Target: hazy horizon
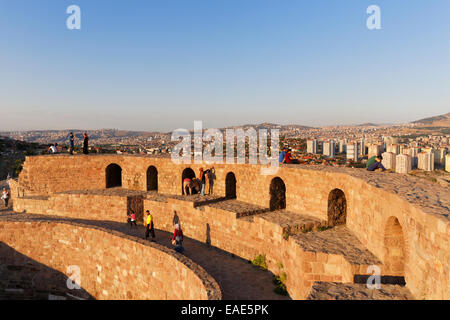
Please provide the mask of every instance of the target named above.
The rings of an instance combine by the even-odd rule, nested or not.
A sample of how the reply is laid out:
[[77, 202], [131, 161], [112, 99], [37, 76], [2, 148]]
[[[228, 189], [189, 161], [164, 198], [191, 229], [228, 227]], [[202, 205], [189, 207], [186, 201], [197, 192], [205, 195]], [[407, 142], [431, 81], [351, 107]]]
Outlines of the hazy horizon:
[[[450, 109], [450, 42], [446, 41], [450, 28], [448, 17], [450, 2], [445, 0], [421, 2], [379, 0], [375, 1], [291, 1], [275, 2], [267, 0], [229, 1], [105, 1], [68, 0], [14, 1], [0, 0], [0, 104], [2, 111], [0, 118], [0, 131], [16, 131], [117, 128], [121, 130], [169, 132], [177, 128], [193, 128], [193, 120], [203, 120], [204, 127], [215, 128], [259, 123], [295, 124], [316, 127], [369, 123], [384, 124], [399, 124], [448, 113]], [[81, 8], [81, 30], [66, 29], [67, 7], [73, 3]], [[366, 8], [373, 3], [381, 7], [381, 30], [368, 30]]]

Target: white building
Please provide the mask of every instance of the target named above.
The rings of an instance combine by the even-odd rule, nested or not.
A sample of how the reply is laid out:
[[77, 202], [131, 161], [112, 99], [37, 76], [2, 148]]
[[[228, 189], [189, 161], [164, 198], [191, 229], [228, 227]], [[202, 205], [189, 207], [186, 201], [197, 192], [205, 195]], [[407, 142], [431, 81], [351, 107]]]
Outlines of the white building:
[[420, 149], [416, 147], [412, 147], [410, 148], [406, 148], [402, 150], [402, 153], [405, 154], [409, 155], [411, 158], [411, 162], [412, 168], [417, 168], [418, 164], [418, 155], [420, 151]]
[[439, 149], [434, 151], [434, 161], [435, 165], [445, 165], [445, 157], [447, 153], [447, 151], [445, 148], [441, 148]]
[[346, 152], [347, 140], [348, 139], [342, 139], [344, 140], [339, 140], [339, 153], [344, 153]]
[[396, 144], [389, 144], [388, 146], [387, 144], [386, 152], [390, 152], [396, 154], [394, 155], [400, 154], [400, 145]]
[[359, 156], [362, 157], [365, 155], [366, 155], [365, 148], [367, 147], [365, 147], [366, 145], [364, 137], [360, 139], [360, 152]]
[[334, 141], [330, 141], [328, 142], [324, 142], [323, 147], [323, 155], [327, 156], [331, 158], [334, 158], [335, 156], [335, 143]]
[[427, 153], [429, 152], [420, 152], [418, 156], [418, 169], [421, 169], [427, 171], [433, 171], [434, 169], [434, 154], [433, 152]]
[[397, 169], [395, 169], [397, 173], [402, 173], [406, 174], [410, 172], [412, 168], [411, 165], [411, 158], [409, 155], [403, 154], [398, 154], [400, 155], [396, 155], [396, 165], [395, 163], [396, 168]]
[[390, 169], [395, 170], [396, 164], [396, 154], [395, 154], [391, 152], [386, 152], [382, 154], [382, 164], [386, 169]]
[[318, 152], [318, 143], [317, 139], [312, 139], [314, 140], [308, 140], [307, 143], [307, 153], [313, 154], [317, 154]]
[[359, 148], [359, 144], [355, 142], [352, 142], [347, 144], [346, 153], [346, 158], [356, 162], [358, 160]]
[[369, 159], [374, 156], [377, 156], [381, 155], [382, 151], [382, 146], [377, 144], [370, 144], [368, 150], [368, 157]]
[[447, 154], [445, 158], [445, 171], [450, 172], [450, 154]]

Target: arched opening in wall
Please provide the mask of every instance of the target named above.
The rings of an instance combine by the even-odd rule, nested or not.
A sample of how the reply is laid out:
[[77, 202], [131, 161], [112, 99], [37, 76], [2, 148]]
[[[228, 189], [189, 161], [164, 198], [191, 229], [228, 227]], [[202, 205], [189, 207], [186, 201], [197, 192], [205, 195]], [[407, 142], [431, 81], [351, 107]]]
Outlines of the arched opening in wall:
[[272, 179], [270, 186], [270, 210], [278, 210], [285, 209], [286, 207], [286, 187], [282, 179], [278, 177], [276, 177]]
[[235, 199], [236, 197], [236, 178], [234, 173], [233, 172], [229, 172], [228, 174], [227, 172], [225, 184], [226, 184], [226, 198], [229, 199]]
[[404, 277], [405, 252], [405, 244], [402, 227], [399, 221], [396, 217], [393, 216], [388, 219], [385, 230], [384, 243], [384, 265], [385, 269], [383, 273], [389, 276], [400, 277]]
[[328, 199], [328, 226], [345, 225], [346, 223], [347, 207], [345, 193], [339, 189], [335, 189], [330, 192]]
[[151, 166], [147, 169], [147, 191], [157, 191], [158, 189], [158, 172], [156, 168], [157, 167]]
[[122, 168], [118, 165], [114, 163], [109, 165], [106, 168], [106, 188], [121, 187], [122, 185]]
[[[182, 195], [185, 195], [184, 182], [185, 179], [188, 178], [192, 180], [195, 178], [195, 172], [190, 168], [185, 168], [182, 173], [181, 185], [182, 187]], [[196, 194], [197, 192], [196, 188], [193, 188], [192, 190], [192, 194]]]

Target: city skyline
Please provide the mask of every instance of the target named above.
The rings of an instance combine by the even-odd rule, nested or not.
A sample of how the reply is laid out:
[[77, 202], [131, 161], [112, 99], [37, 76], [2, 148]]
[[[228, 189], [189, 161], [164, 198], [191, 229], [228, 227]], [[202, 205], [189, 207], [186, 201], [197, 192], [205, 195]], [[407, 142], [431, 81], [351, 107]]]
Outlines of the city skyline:
[[[269, 122], [283, 125], [294, 124], [316, 127], [335, 125], [353, 125], [365, 123], [399, 124], [449, 112], [450, 94], [447, 89], [450, 83], [449, 43], [443, 40], [450, 25], [445, 15], [450, 4], [444, 1], [421, 3], [378, 1], [346, 1], [338, 3], [289, 1], [275, 4], [265, 1], [199, 3], [134, 1], [132, 6], [127, 2], [47, 1], [37, 3], [0, 1], [0, 69], [0, 91], [3, 113], [0, 119], [0, 131], [118, 128], [124, 130], [168, 132], [177, 128], [191, 128], [194, 120], [203, 120], [206, 127], [222, 127]], [[67, 30], [66, 25], [66, 8], [74, 3], [81, 8], [82, 30]], [[381, 30], [367, 30], [367, 7], [373, 3], [381, 7]]]

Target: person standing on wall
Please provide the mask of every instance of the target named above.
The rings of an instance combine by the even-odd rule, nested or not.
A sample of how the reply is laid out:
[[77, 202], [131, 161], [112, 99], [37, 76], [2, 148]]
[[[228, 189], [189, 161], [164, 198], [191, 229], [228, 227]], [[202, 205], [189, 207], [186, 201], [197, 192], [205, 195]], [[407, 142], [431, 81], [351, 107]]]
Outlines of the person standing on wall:
[[205, 188], [206, 180], [205, 175], [202, 167], [201, 169], [200, 167], [199, 172], [199, 176], [201, 183], [201, 195], [204, 196], [205, 194]]
[[83, 154], [88, 154], [88, 143], [89, 137], [88, 137], [86, 132], [84, 133], [83, 148]]
[[69, 152], [72, 156], [73, 155], [74, 147], [74, 136], [73, 132], [70, 132], [69, 141]]
[[10, 197], [9, 194], [8, 190], [5, 188], [4, 187], [2, 193], [1, 198], [4, 202], [5, 207], [8, 207], [9, 197]]
[[149, 211], [150, 210], [146, 210], [146, 217], [147, 215], [146, 223], [146, 227], [145, 240], [146, 238], [146, 241], [151, 233], [152, 238], [151, 242], [155, 242], [155, 235], [153, 218]]
[[212, 195], [213, 193], [213, 189], [215, 177], [215, 170], [213, 166], [209, 171], [207, 175], [207, 176], [209, 183], [208, 194]]

